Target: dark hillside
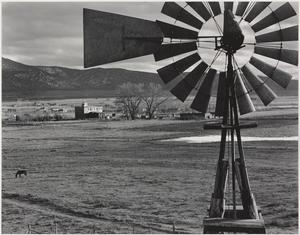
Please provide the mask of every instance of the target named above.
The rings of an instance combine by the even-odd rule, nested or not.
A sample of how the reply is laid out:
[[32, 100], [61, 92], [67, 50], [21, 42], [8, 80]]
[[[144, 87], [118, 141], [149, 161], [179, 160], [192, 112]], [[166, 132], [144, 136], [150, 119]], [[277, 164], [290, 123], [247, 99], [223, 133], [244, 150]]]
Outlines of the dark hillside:
[[[33, 66], [22, 64], [6, 58], [2, 58], [2, 96], [3, 100], [23, 98], [24, 99], [46, 99], [83, 98], [108, 97], [112, 97], [116, 95], [116, 88], [121, 84], [126, 82], [137, 83], [149, 83], [151, 82], [163, 84], [157, 74], [137, 71], [131, 71], [123, 69], [114, 69], [94, 68], [85, 70], [73, 69], [63, 67], [51, 66]], [[292, 80], [290, 84], [286, 90], [281, 88], [273, 82], [268, 83], [278, 96], [298, 96], [298, 80]]]
[[121, 84], [126, 82], [139, 83], [148, 83], [152, 82], [157, 83], [161, 83], [161, 82], [157, 74], [119, 69], [110, 69], [96, 68], [85, 70], [72, 69], [68, 68], [52, 66], [33, 66], [25, 65], [2, 57], [2, 91], [3, 99], [11, 99], [24, 98], [28, 99], [41, 98], [77, 98], [81, 97], [80, 92], [82, 89], [83, 93], [83, 97], [89, 97], [89, 93], [93, 97], [114, 96], [116, 88]]

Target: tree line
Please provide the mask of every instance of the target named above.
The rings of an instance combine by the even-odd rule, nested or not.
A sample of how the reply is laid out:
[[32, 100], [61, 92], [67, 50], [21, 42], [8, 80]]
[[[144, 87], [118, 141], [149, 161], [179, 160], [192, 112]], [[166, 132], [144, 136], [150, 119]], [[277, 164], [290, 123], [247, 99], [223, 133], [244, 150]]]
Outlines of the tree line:
[[128, 119], [132, 119], [132, 120], [136, 119], [138, 114], [140, 110], [140, 106], [143, 104], [145, 109], [146, 116], [150, 119], [154, 118], [155, 113], [162, 104], [168, 100], [168, 98], [165, 92], [160, 84], [152, 83], [147, 84], [139, 83], [137, 84], [128, 82], [121, 84], [118, 88], [117, 93], [118, 95], [116, 99], [115, 104], [121, 108]]

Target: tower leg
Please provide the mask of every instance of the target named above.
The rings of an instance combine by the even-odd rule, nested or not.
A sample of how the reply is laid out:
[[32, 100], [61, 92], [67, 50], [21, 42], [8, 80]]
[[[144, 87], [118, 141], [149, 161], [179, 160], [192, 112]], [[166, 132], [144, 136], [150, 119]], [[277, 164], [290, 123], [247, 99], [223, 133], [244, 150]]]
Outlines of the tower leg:
[[[227, 179], [229, 163], [228, 161], [224, 159], [226, 143], [227, 129], [222, 129], [220, 148], [219, 159], [217, 164], [217, 168], [214, 187], [214, 191], [212, 195], [210, 206], [209, 215], [211, 217], [217, 217], [222, 218], [224, 214], [225, 205], [225, 201], [224, 196], [226, 183]], [[225, 100], [225, 105], [224, 109], [223, 122], [222, 120], [223, 125], [226, 125], [228, 120], [228, 105], [229, 91], [230, 90], [226, 89]]]
[[211, 199], [209, 214], [209, 217], [218, 217], [223, 218], [225, 211], [225, 201], [224, 196], [226, 181], [227, 181], [228, 169], [229, 164], [227, 160], [223, 160], [218, 162], [217, 168], [217, 172], [215, 181], [215, 189]]
[[251, 191], [248, 175], [246, 167], [244, 154], [240, 131], [239, 126], [238, 109], [237, 111], [236, 95], [234, 89], [234, 87], [232, 87], [232, 100], [235, 123], [236, 128], [235, 129], [237, 138], [239, 153], [240, 158], [235, 160], [235, 162], [238, 166], [239, 167], [234, 167], [239, 169], [240, 184], [238, 185], [240, 186], [241, 198], [244, 210], [247, 215], [247, 217], [254, 219], [258, 219], [258, 212], [254, 196]]

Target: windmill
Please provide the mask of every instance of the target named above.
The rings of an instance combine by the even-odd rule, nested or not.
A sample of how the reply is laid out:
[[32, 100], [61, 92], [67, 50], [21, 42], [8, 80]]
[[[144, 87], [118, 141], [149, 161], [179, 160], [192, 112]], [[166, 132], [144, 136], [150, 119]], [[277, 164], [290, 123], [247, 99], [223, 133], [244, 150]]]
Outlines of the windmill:
[[[220, 148], [214, 187], [208, 215], [204, 220], [204, 233], [233, 232], [244, 232], [265, 233], [264, 222], [255, 201], [249, 182], [241, 136], [241, 129], [256, 127], [256, 123], [244, 123], [239, 121], [239, 116], [255, 111], [250, 94], [255, 92], [263, 104], [267, 105], [275, 99], [276, 95], [268, 85], [271, 80], [283, 88], [287, 87], [292, 77], [281, 65], [298, 65], [298, 51], [286, 47], [288, 42], [294, 42], [298, 40], [298, 25], [285, 27], [281, 24], [297, 14], [289, 2], [277, 4], [276, 10], [271, 7], [271, 2], [239, 2], [235, 5], [231, 2], [224, 2], [223, 6], [218, 2], [189, 2], [185, 3], [165, 2], [162, 8], [161, 13], [173, 20], [171, 24], [160, 20], [152, 21], [126, 16], [87, 9], [83, 9], [84, 43], [84, 64], [85, 68], [152, 54], [157, 62], [172, 58], [171, 62], [157, 71], [164, 84], [174, 83], [171, 93], [184, 103], [189, 96], [193, 98], [191, 108], [203, 113], [207, 112], [214, 83], [218, 83], [216, 97], [215, 114], [222, 117], [222, 122], [204, 125], [206, 129], [221, 129], [221, 135]], [[232, 205], [225, 205], [225, 198], [226, 184], [230, 174], [232, 185]], [[210, 24], [214, 24], [214, 30], [212, 34], [205, 33], [205, 27]], [[225, 151], [228, 142], [231, 156], [226, 160]], [[237, 205], [237, 184], [239, 188], [241, 205]], [[245, 31], [243, 24], [252, 32], [252, 40], [249, 41], [249, 32]], [[208, 54], [213, 55], [210, 59], [205, 57], [203, 50], [208, 49]], [[237, 140], [238, 158], [235, 152], [235, 136]], [[247, 58], [238, 55], [244, 50], [244, 54], [249, 54]], [[265, 76], [257, 76], [257, 71]], [[223, 54], [223, 59], [218, 58]], [[263, 16], [259, 15], [264, 12]]]

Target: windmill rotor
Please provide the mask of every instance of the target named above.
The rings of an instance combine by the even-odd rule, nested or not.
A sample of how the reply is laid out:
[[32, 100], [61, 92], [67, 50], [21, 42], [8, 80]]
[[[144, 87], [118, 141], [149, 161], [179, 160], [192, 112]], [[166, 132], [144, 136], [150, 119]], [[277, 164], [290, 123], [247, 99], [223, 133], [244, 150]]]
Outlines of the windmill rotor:
[[[283, 42], [298, 41], [298, 25], [282, 28], [280, 22], [295, 16], [296, 12], [288, 2], [284, 3], [274, 10], [270, 6], [271, 2], [239, 2], [235, 10], [235, 14], [232, 19], [236, 16], [242, 21], [248, 24], [254, 34], [252, 43], [242, 43], [243, 39], [235, 39], [241, 42], [235, 42], [237, 52], [241, 46], [253, 48], [252, 54], [244, 64], [240, 65], [238, 63], [234, 64], [235, 73], [238, 77], [239, 88], [243, 93], [239, 92], [238, 97], [240, 102], [238, 102], [239, 110], [241, 115], [256, 111], [249, 95], [253, 91], [256, 93], [264, 105], [267, 105], [277, 97], [271, 89], [265, 82], [270, 79], [285, 89], [293, 76], [279, 68], [278, 64], [282, 62], [298, 66], [298, 50], [284, 49]], [[167, 42], [162, 44], [162, 49], [153, 54], [156, 61], [167, 59], [171, 57], [180, 55], [178, 66], [176, 61], [169, 65], [159, 69], [158, 73], [165, 84], [173, 80], [180, 74], [184, 74], [183, 79], [176, 84], [171, 90], [171, 93], [177, 97], [180, 101], [185, 101], [187, 97], [187, 91], [191, 92], [199, 87], [197, 93], [202, 92], [201, 88], [203, 77], [212, 69], [216, 69], [213, 64], [209, 64], [199, 50], [202, 44], [200, 40], [210, 38], [201, 36], [201, 30], [209, 20], [215, 20], [223, 12], [219, 2], [188, 2], [184, 7], [172, 2], [166, 2], [162, 9], [162, 13], [172, 18], [175, 22], [173, 27], [160, 27], [165, 39], [168, 38]], [[212, 44], [216, 41], [222, 45], [212, 48], [211, 52], [216, 49], [223, 49], [227, 39], [230, 41], [234, 38], [232, 32], [228, 33], [227, 36], [223, 34], [217, 21], [215, 36], [211, 36]], [[198, 82], [195, 77], [193, 82], [188, 85], [189, 73], [194, 74], [197, 66], [192, 70], [188, 69], [197, 63], [201, 66], [202, 62], [207, 64], [207, 69], [198, 74]], [[197, 99], [197, 102], [193, 102], [191, 108], [201, 112], [207, 112], [207, 99]], [[225, 18], [228, 11], [234, 10], [233, 2], [224, 2], [223, 13]], [[192, 64], [187, 58], [189, 53], [194, 53], [198, 50], [200, 58]], [[256, 18], [261, 11], [271, 12], [257, 22]], [[279, 26], [279, 29], [264, 33], [265, 29], [276, 24]], [[191, 8], [198, 15], [201, 22], [197, 21], [189, 13]], [[277, 61], [276, 65], [270, 64], [262, 59], [267, 57]], [[267, 78], [261, 78], [255, 73], [255, 69], [260, 71]], [[221, 116], [219, 105], [216, 105], [215, 113]], [[183, 23], [190, 26], [189, 28], [184, 29], [181, 24], [176, 25], [177, 22]], [[217, 94], [216, 99], [216, 104], [221, 104], [217, 99], [222, 96]], [[181, 39], [181, 42], [172, 42], [173, 39]], [[218, 78], [222, 71], [217, 71]], [[220, 79], [212, 79], [219, 83]], [[198, 101], [203, 104], [195, 105]], [[198, 28], [198, 37], [195, 36]], [[196, 94], [195, 98], [202, 97]], [[192, 42], [197, 42], [197, 49], [194, 43]], [[189, 29], [189, 34], [184, 31]], [[196, 30], [190, 30], [192, 26]], [[220, 33], [223, 37], [217, 37]], [[185, 36], [180, 38], [180, 34]], [[247, 36], [244, 37], [246, 42]], [[218, 92], [222, 91], [221, 87]]]

